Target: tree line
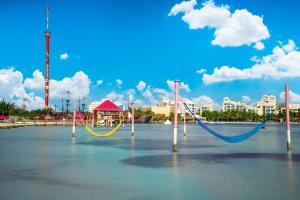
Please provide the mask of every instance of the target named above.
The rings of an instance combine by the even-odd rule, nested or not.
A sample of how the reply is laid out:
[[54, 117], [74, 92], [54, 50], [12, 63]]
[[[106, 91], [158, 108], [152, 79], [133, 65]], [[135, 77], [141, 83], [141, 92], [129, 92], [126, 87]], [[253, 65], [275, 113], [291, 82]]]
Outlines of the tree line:
[[29, 111], [22, 108], [18, 107], [13, 103], [6, 102], [2, 99], [0, 102], [0, 115], [3, 116], [13, 116], [25, 118], [30, 119], [34, 119], [41, 116], [48, 114], [52, 115], [53, 113], [53, 109], [50, 108], [46, 109], [38, 109]]
[[[209, 121], [261, 121], [267, 118], [268, 116], [266, 115], [259, 115], [254, 112], [240, 111], [233, 110], [231, 111], [225, 111], [227, 112], [219, 111], [204, 111], [201, 116], [205, 117]], [[285, 121], [285, 111], [279, 111], [278, 114], [271, 114], [269, 115], [271, 121], [280, 122]], [[294, 122], [300, 122], [300, 112], [291, 112], [290, 110], [290, 120]]]
[[[241, 111], [231, 110], [233, 111], [225, 111], [227, 112], [219, 111], [203, 111], [202, 116], [206, 118], [209, 121], [260, 121], [268, 117], [265, 115], [259, 115], [253, 112]], [[13, 103], [5, 102], [3, 98], [0, 102], [0, 116], [14, 116], [21, 117], [29, 119], [34, 119], [43, 116], [48, 115], [52, 116], [55, 114], [52, 108], [44, 109], [40, 109], [28, 111], [17, 106]], [[173, 111], [168, 118], [165, 114], [157, 114], [153, 113], [150, 109], [147, 110], [143, 110], [139, 108], [135, 108], [135, 117], [138, 118], [142, 116], [152, 116], [152, 122], [160, 122], [164, 121], [169, 120], [173, 121], [174, 117]], [[285, 121], [285, 110], [279, 112], [276, 114], [270, 114], [270, 120], [277, 122]], [[290, 118], [292, 122], [300, 122], [300, 112], [290, 112]], [[183, 119], [180, 113], [178, 117], [179, 122]], [[189, 117], [192, 117], [187, 113], [185, 114]], [[199, 114], [201, 113], [196, 113]]]

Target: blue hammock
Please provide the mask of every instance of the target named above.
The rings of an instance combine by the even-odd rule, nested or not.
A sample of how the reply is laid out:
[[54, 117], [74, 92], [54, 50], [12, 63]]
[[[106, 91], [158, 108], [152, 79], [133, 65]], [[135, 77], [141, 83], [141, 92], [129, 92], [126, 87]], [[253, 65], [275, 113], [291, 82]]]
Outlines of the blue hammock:
[[250, 137], [256, 134], [260, 129], [264, 127], [266, 122], [269, 120], [270, 116], [270, 115], [264, 120], [259, 124], [251, 130], [239, 135], [233, 136], [226, 136], [222, 135], [211, 129], [198, 118], [194, 115], [186, 104], [184, 102], [184, 104], [193, 117], [197, 122], [200, 126], [213, 135], [221, 139], [226, 142], [233, 143], [238, 143], [246, 140]]

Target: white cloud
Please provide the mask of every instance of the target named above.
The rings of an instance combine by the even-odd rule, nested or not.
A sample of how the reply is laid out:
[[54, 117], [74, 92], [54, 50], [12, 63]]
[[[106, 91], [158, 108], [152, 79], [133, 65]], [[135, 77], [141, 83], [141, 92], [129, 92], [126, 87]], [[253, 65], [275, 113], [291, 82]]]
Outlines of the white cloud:
[[41, 73], [38, 69], [33, 72], [33, 78], [26, 78], [24, 82], [24, 86], [27, 88], [31, 89], [38, 90], [44, 89], [45, 85], [45, 79], [42, 73], [42, 71]]
[[181, 89], [187, 92], [191, 92], [191, 91], [188, 84], [184, 83], [185, 82], [180, 82], [180, 89]]
[[261, 42], [257, 42], [256, 44], [255, 42], [254, 48], [258, 50], [263, 50], [265, 47], [263, 43]]
[[142, 94], [142, 96], [149, 100], [151, 104], [153, 104], [157, 103], [157, 102], [156, 98], [152, 95], [152, 92], [148, 89], [146, 89]]
[[66, 91], [70, 91], [70, 97], [73, 98], [77, 98], [81, 97], [86, 96], [89, 94], [90, 88], [90, 82], [91, 82], [89, 78], [84, 72], [80, 71], [78, 73], [77, 71], [73, 77], [66, 77], [60, 81], [51, 79], [49, 85], [50, 88], [49, 95], [50, 98], [56, 98], [60, 99], [62, 96], [66, 96]]
[[203, 95], [192, 99], [193, 102], [201, 106], [207, 105], [208, 103], [212, 103], [214, 102], [213, 99], [212, 100], [209, 96]]
[[208, 70], [201, 68], [203, 69], [200, 69], [196, 71], [198, 74], [202, 74], [206, 72]]
[[242, 102], [248, 103], [251, 102], [251, 98], [248, 96], [242, 96]]
[[140, 107], [145, 106], [145, 104], [141, 99], [137, 99], [134, 101], [135, 107]]
[[178, 4], [177, 4], [173, 7], [168, 15], [168, 16], [172, 16], [176, 15], [181, 12], [189, 12], [193, 10], [195, 5], [197, 4], [197, 1], [196, 0], [193, 0], [189, 1], [184, 1]]
[[146, 89], [148, 90], [146, 90], [142, 93], [143, 97], [150, 98], [152, 97], [152, 92], [151, 94], [150, 90]]
[[116, 82], [119, 87], [122, 85], [123, 81], [124, 80], [118, 79], [116, 79]]
[[25, 106], [27, 110], [40, 109], [44, 108], [44, 99], [39, 96], [36, 96], [33, 92], [29, 93], [27, 93], [23, 85], [19, 87], [17, 87], [14, 91], [12, 101], [19, 107], [23, 107], [25, 104]]
[[124, 99], [124, 95], [123, 94], [119, 94], [114, 91], [110, 92], [112, 93], [107, 94], [105, 98], [107, 99], [111, 99], [113, 101], [117, 101], [123, 103], [125, 103]]
[[62, 53], [60, 56], [61, 61], [62, 60], [65, 60], [69, 58], [69, 57], [68, 53]]
[[300, 52], [296, 48], [295, 41], [289, 40], [287, 44], [283, 46], [277, 46], [273, 48], [272, 54], [265, 56], [260, 59], [256, 57], [252, 59], [255, 63], [252, 67], [243, 69], [239, 69], [234, 67], [224, 66], [217, 68], [215, 68], [213, 74], [204, 74], [202, 79], [205, 84], [211, 84], [221, 82], [227, 82], [236, 80], [255, 79], [265, 79], [269, 78], [272, 79], [291, 78], [300, 77]]
[[103, 84], [103, 80], [98, 80], [96, 84], [98, 86]]
[[244, 45], [261, 44], [256, 46], [261, 48], [264, 44], [260, 41], [270, 37], [268, 29], [263, 23], [263, 19], [261, 17], [254, 15], [246, 10], [236, 10], [221, 27], [216, 30], [214, 34], [215, 38], [211, 43], [215, 45], [219, 45], [223, 47], [227, 46], [231, 46], [236, 47]]
[[[291, 90], [289, 90], [289, 103], [300, 103], [300, 94], [298, 94], [294, 92]], [[281, 101], [285, 101], [285, 92], [281, 92], [280, 95], [280, 99]]]
[[163, 97], [167, 97], [169, 99], [173, 99], [174, 97], [174, 92], [171, 92], [171, 91], [159, 88], [153, 88], [153, 92], [157, 94], [159, 98]]
[[11, 100], [11, 99], [13, 96], [13, 94], [16, 89], [17, 88], [22, 86], [23, 78], [23, 74], [19, 71], [17, 71], [13, 68], [9, 68], [7, 69], [0, 69], [0, 98], [4, 98], [6, 101]]
[[129, 101], [132, 102], [134, 101], [135, 91], [134, 89], [127, 89], [129, 90], [125, 91], [125, 93], [127, 96], [128, 99], [129, 97]]
[[[294, 50], [295, 48], [296, 50], [296, 45], [294, 41], [290, 39], [287, 44], [282, 46], [282, 48], [284, 51], [289, 52]], [[282, 45], [282, 43], [280, 44]]]
[[139, 81], [138, 85], [136, 86], [139, 91], [145, 90], [143, 89], [146, 87], [146, 83], [143, 81]]
[[[180, 82], [179, 85], [179, 89], [181, 89], [187, 92], [190, 92], [191, 91], [188, 84], [184, 83], [185, 82]], [[170, 90], [173, 91], [175, 90], [175, 82], [173, 80], [169, 80], [169, 78], [166, 82]]]
[[261, 41], [266, 39], [270, 37], [270, 35], [267, 27], [264, 25], [262, 17], [254, 15], [245, 9], [240, 10], [238, 9], [231, 13], [229, 5], [216, 5], [213, 0], [210, 0], [203, 3], [201, 9], [194, 8], [197, 2], [194, 0], [187, 2], [183, 2], [174, 6], [170, 11], [169, 16], [173, 16], [178, 14], [182, 12], [183, 14], [182, 20], [189, 24], [189, 29], [203, 29], [207, 27], [215, 29], [214, 35], [215, 37], [212, 42], [213, 45], [219, 45], [223, 47], [229, 46], [234, 47], [245, 45], [254, 45], [255, 48], [261, 50], [264, 46]]
[[202, 29], [206, 27], [214, 28], [218, 28], [222, 26], [230, 16], [229, 6], [216, 6], [214, 2], [212, 1], [208, 1], [201, 4], [204, 6], [200, 9], [195, 9], [193, 8], [192, 10], [188, 12], [184, 12], [184, 14], [182, 18], [183, 21], [189, 24], [190, 29]]
[[175, 85], [174, 81], [173, 80], [169, 80], [168, 78], [167, 83], [167, 84], [170, 90], [174, 91]]
[[25, 85], [23, 82], [23, 74], [19, 71], [18, 71], [13, 68], [9, 68], [7, 69], [0, 69], [0, 98], [4, 98], [6, 102], [7, 101], [11, 101], [13, 102], [18, 106], [22, 107], [24, 103], [26, 107], [26, 108], [30, 110], [33, 109], [43, 108], [44, 104], [44, 100], [41, 97], [37, 96], [33, 93], [27, 93], [25, 89]]

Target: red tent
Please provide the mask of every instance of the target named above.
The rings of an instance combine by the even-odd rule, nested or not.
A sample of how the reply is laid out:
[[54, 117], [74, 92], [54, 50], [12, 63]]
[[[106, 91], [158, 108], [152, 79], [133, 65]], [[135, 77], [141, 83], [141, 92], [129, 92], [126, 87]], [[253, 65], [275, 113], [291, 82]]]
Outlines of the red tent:
[[111, 101], [110, 100], [106, 100], [93, 110], [96, 111], [105, 111], [120, 112], [121, 110], [121, 109]]
[[83, 119], [84, 117], [84, 115], [80, 112], [76, 112], [76, 118]]

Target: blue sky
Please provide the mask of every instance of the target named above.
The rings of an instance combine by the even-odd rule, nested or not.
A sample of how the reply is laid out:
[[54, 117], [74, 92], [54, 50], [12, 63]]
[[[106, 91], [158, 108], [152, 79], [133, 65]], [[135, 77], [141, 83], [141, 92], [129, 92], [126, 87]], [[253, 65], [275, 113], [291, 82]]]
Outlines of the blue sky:
[[[250, 78], [205, 84], [202, 79], [202, 75], [195, 72], [200, 69], [205, 69], [208, 75], [212, 75], [215, 68], [223, 66], [235, 67], [240, 70], [251, 68], [254, 64], [250, 59], [254, 56], [261, 57], [273, 54], [272, 50], [281, 40], [284, 46], [290, 38], [297, 45], [299, 41], [300, 30], [298, 24], [300, 4], [294, 0], [281, 1], [261, 0], [242, 1], [232, 0], [214, 0], [215, 6], [229, 5], [231, 13], [240, 9], [245, 9], [252, 14], [263, 18], [263, 24], [267, 27], [270, 37], [261, 40], [266, 48], [258, 50], [251, 45], [241, 45], [236, 47], [212, 45], [215, 29], [211, 27], [196, 29], [190, 29], [188, 24], [181, 19], [184, 13], [179, 13], [174, 16], [167, 16], [174, 5], [183, 2], [179, 0], [145, 0], [141, 1], [137, 0], [63, 1], [13, 1], [0, 1], [0, 23], [1, 29], [0, 36], [0, 69], [6, 69], [12, 67], [23, 74], [23, 78], [32, 77], [32, 73], [37, 69], [44, 74], [45, 62], [45, 9], [47, 4], [51, 6], [50, 21], [51, 40], [50, 53], [50, 79], [61, 80], [66, 77], [73, 77], [76, 72], [81, 71], [88, 76], [91, 82], [89, 86], [88, 101], [99, 99], [114, 91], [119, 94], [131, 88], [136, 90], [135, 98], [140, 99], [148, 103], [152, 102], [140, 92], [138, 92], [136, 86], [141, 80], [150, 86], [149, 91], [155, 96], [152, 88], [160, 88], [168, 90], [167, 80], [178, 79], [189, 85], [190, 92], [182, 90], [182, 96], [189, 98], [194, 98], [205, 95], [220, 103], [225, 95], [235, 100], [241, 100], [243, 96], [249, 96], [253, 102], [259, 100], [262, 94], [275, 94], [279, 99], [279, 95], [283, 90], [284, 84], [288, 83], [295, 94], [300, 94], [299, 82], [299, 76], [274, 78], [275, 77]], [[27, 88], [26, 93], [34, 92], [34, 94], [43, 98], [43, 90], [35, 90]], [[199, 0], [194, 9], [201, 9], [203, 1]], [[67, 52], [68, 58], [64, 60], [60, 59], [60, 55]], [[123, 80], [122, 85], [116, 85], [116, 79]], [[50, 103], [54, 104], [59, 101], [55, 98], [51, 98]], [[96, 86], [97, 80], [103, 80], [103, 84]], [[300, 70], [297, 62], [295, 68]]]

